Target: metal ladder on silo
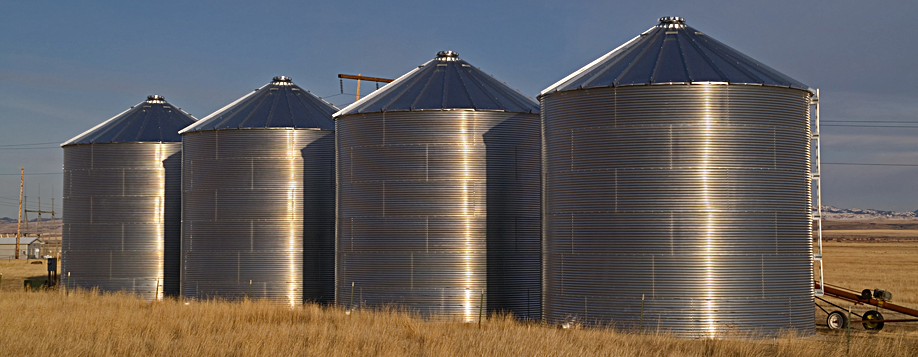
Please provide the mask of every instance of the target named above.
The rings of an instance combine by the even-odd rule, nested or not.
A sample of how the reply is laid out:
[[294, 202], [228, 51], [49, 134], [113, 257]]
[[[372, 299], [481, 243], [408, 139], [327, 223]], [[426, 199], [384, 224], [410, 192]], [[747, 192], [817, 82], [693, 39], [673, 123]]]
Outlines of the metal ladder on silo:
[[825, 292], [824, 287], [823, 260], [822, 227], [821, 181], [820, 178], [821, 171], [820, 138], [819, 132], [820, 126], [819, 89], [816, 89], [815, 95], [810, 98], [809, 104], [813, 109], [813, 129], [810, 134], [810, 139], [813, 146], [815, 155], [814, 166], [810, 173], [810, 177], [813, 188], [813, 194], [816, 205], [816, 210], [810, 209], [811, 221], [816, 220], [817, 249], [813, 256], [814, 265], [818, 265], [818, 281], [814, 275], [814, 279], [818, 282], [818, 288], [814, 286], [814, 296], [823, 296]]

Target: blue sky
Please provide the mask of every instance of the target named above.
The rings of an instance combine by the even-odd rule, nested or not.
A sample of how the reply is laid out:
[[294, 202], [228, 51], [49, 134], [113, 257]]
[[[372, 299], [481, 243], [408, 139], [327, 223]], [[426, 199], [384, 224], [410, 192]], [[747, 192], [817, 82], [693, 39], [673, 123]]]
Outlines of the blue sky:
[[[60, 204], [62, 151], [57, 145], [9, 146], [22, 144], [62, 142], [142, 101], [148, 94], [159, 94], [200, 119], [279, 75], [291, 76], [295, 83], [342, 107], [354, 98], [339, 94], [338, 72], [395, 78], [433, 57], [438, 50], [453, 49], [464, 59], [534, 98], [541, 90], [654, 25], [660, 16], [681, 16], [691, 26], [812, 87], [822, 89], [822, 120], [867, 127], [823, 127], [823, 161], [845, 163], [893, 163], [918, 165], [918, 128], [875, 128], [879, 125], [918, 126], [918, 73], [915, 69], [918, 42], [910, 31], [918, 1], [662, 1], [658, 2], [528, 1], [391, 1], [342, 1], [317, 3], [300, 1], [154, 1], [97, 1], [93, 3], [3, 0], [0, 25], [0, 216], [15, 217], [19, 166], [26, 166], [26, 173], [53, 173], [26, 177], [29, 206], [36, 209], [39, 194], [45, 209], [53, 195]], [[918, 167], [826, 165], [823, 171], [825, 205], [896, 210], [918, 210], [918, 193], [913, 189]], [[356, 82], [344, 82], [345, 93], [355, 93]], [[912, 123], [876, 123], [885, 121], [903, 121]]]

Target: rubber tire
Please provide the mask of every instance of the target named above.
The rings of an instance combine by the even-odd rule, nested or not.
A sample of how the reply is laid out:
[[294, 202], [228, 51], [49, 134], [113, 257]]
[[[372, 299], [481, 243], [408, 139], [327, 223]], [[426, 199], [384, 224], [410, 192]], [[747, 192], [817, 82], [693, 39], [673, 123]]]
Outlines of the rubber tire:
[[[873, 310], [865, 312], [863, 316], [863, 320], [884, 320], [882, 315], [879, 311]], [[884, 326], [884, 322], [863, 322], [864, 329], [877, 331], [881, 330]]]
[[829, 329], [834, 330], [839, 330], [847, 328], [849, 322], [847, 316], [844, 312], [840, 311], [835, 311], [828, 314], [827, 318], [826, 323]]

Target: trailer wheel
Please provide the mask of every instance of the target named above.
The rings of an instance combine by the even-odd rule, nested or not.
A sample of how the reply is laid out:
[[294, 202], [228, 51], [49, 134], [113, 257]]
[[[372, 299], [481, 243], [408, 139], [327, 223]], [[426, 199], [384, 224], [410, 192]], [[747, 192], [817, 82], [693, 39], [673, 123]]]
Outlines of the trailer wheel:
[[832, 330], [837, 330], [845, 328], [848, 326], [848, 319], [844, 312], [840, 311], [834, 311], [828, 315], [826, 322], [828, 327]]
[[[879, 311], [871, 310], [866, 312], [863, 316], [863, 320], [884, 320], [882, 315]], [[878, 322], [874, 322], [864, 322], [863, 325], [865, 329], [869, 330], [873, 330], [880, 331], [884, 326], [884, 322], [880, 321]]]

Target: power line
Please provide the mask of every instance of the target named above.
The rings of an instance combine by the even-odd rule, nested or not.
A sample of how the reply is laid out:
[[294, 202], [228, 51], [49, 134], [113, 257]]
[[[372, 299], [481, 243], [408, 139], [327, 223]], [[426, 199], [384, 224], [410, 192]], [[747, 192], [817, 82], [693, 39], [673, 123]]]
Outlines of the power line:
[[321, 96], [319, 97], [323, 99], [327, 98], [330, 98], [342, 95], [347, 95], [356, 96], [356, 94], [354, 93], [336, 93], [336, 94], [325, 96]]
[[[51, 173], [28, 173], [24, 174], [27, 176], [34, 175], [62, 175], [63, 172], [53, 172]], [[0, 176], [3, 176], [20, 175], [20, 173], [17, 173], [13, 174], [0, 174]]]
[[858, 120], [823, 120], [820, 122], [824, 123], [828, 122], [829, 123], [837, 123], [835, 122], [842, 123], [891, 123], [914, 124], [918, 124], [918, 121], [880, 121]]
[[58, 142], [53, 142], [33, 143], [13, 144], [6, 144], [0, 145], [0, 147], [16, 147], [27, 146], [42, 145], [55, 144], [59, 144], [63, 142], [61, 141], [56, 141]]
[[823, 162], [822, 165], [838, 165], [861, 166], [889, 166], [910, 167], [918, 167], [918, 164], [898, 164], [876, 163], [843, 163]]
[[918, 128], [918, 125], [907, 126], [885, 125], [858, 125], [838, 124], [822, 124], [819, 126], [834, 127], [857, 127], [880, 128]]
[[59, 149], [62, 147], [58, 146], [38, 146], [40, 147], [22, 148], [4, 148], [0, 147], [0, 151], [9, 150], [34, 150], [39, 149], [37, 150], [54, 149]]

